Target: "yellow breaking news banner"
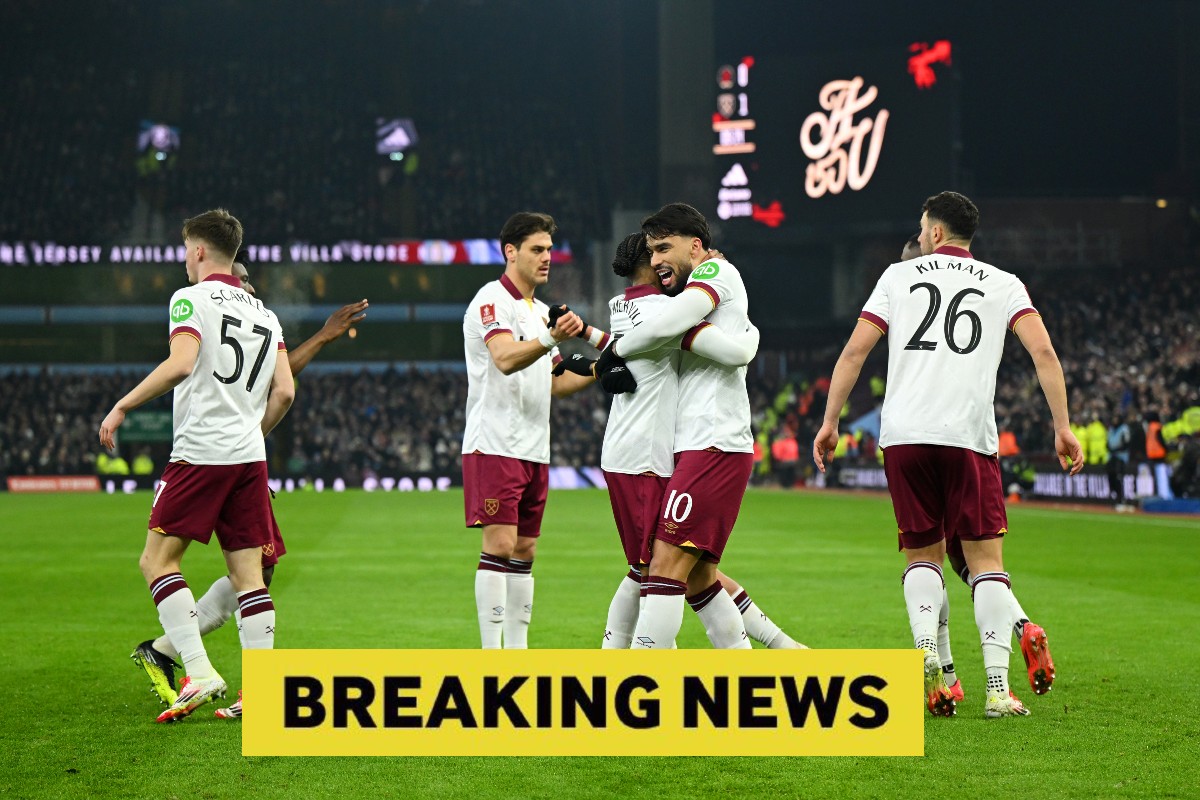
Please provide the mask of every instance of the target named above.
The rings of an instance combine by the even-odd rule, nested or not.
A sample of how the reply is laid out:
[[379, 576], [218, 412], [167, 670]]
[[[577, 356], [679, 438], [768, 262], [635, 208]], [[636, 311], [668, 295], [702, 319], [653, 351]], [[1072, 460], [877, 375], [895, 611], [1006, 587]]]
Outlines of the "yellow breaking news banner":
[[243, 650], [243, 754], [247, 756], [345, 755], [780, 756], [822, 755], [923, 756], [922, 654], [915, 650], [522, 650]]

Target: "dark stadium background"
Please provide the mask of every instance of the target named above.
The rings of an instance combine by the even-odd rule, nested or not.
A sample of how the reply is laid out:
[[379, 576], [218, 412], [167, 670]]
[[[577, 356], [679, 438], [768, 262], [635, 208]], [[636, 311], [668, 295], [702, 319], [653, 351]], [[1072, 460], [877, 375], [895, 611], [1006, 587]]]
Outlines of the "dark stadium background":
[[[497, 264], [448, 263], [451, 244], [494, 238], [509, 212], [536, 207], [559, 219], [562, 251], [545, 296], [599, 318], [620, 284], [607, 268], [614, 242], [663, 202], [684, 199], [710, 215], [720, 244], [746, 275], [764, 346], [750, 373], [757, 434], [767, 455], [755, 480], [775, 482], [768, 451], [776, 437], [794, 435], [806, 453], [823, 401], [821, 387], [872, 283], [915, 229], [922, 198], [948, 187], [972, 195], [984, 213], [976, 253], [1024, 278], [1064, 358], [1076, 421], [1171, 423], [1171, 463], [1195, 464], [1200, 353], [1195, 327], [1200, 250], [1200, 13], [1191, 2], [972, 5], [843, 3], [456, 0], [386, 3], [46, 3], [6, 2], [0, 32], [0, 471], [7, 476], [97, 474], [96, 428], [106, 409], [165, 354], [165, 303], [185, 278], [176, 248], [182, 218], [221, 205], [241, 218], [258, 257], [250, 270], [261, 297], [278, 310], [293, 345], [312, 334], [335, 307], [364, 296], [373, 304], [357, 335], [328, 345], [300, 381], [297, 405], [272, 441], [272, 472], [282, 481], [357, 484], [370, 479], [457, 478], [463, 399], [460, 320], [467, 299], [501, 270]], [[863, 191], [812, 201], [801, 192], [806, 161], [795, 138], [824, 81], [858, 75], [877, 87], [891, 115], [877, 174]], [[747, 93], [760, 151], [741, 158], [756, 202], [780, 201], [786, 217], [776, 228], [745, 218], [720, 219], [717, 191], [732, 159], [713, 152], [718, 70], [752, 56]], [[997, 414], [1022, 449], [1008, 476], [1023, 492], [1107, 500], [1102, 464], [1074, 485], [1045, 481], [1048, 419], [1026, 358], [1018, 353], [1001, 374]], [[597, 462], [606, 403], [599, 391], [558, 403], [553, 417], [556, 481], [589, 485]], [[104, 485], [147, 485], [166, 460], [164, 397], [129, 428], [120, 455], [150, 454], [155, 468], [148, 476], [101, 475]], [[397, 159], [375, 152], [378, 123], [410, 119], [419, 139]], [[906, 67], [909, 57], [947, 41], [951, 58], [930, 64], [937, 83], [920, 89]], [[878, 482], [869, 432], [843, 478], [857, 486]], [[179, 146], [137, 148], [148, 123], [172, 128]], [[846, 421], [868, 417], [878, 400], [864, 376]], [[1150, 467], [1128, 471], [1130, 490], [1152, 496], [1155, 484]], [[405, 257], [373, 247], [406, 242]], [[868, 369], [884, 378], [882, 348]]]

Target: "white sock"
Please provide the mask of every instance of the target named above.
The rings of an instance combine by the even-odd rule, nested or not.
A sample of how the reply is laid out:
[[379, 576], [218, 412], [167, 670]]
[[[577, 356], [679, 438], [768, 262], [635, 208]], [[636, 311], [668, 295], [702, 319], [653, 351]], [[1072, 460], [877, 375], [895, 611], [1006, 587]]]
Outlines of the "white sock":
[[273, 649], [276, 616], [275, 607], [267, 589], [262, 588], [246, 592], [238, 593], [239, 633], [243, 649]]
[[508, 565], [508, 559], [481, 553], [480, 565], [475, 574], [475, 593], [478, 618], [481, 636], [481, 645], [483, 649], [500, 649], [504, 625], [507, 590], [506, 576]]
[[954, 668], [951, 650], [948, 624], [949, 612], [949, 605], [948, 594], [943, 586], [942, 605], [939, 616], [937, 642], [939, 660], [948, 686], [952, 686], [958, 679]]
[[201, 642], [194, 597], [182, 575], [178, 572], [159, 577], [151, 584], [150, 589], [157, 607], [160, 623], [174, 648], [181, 658], [187, 675], [195, 679], [206, 679], [216, 673]]
[[744, 590], [739, 589], [738, 594], [733, 597], [733, 602], [742, 615], [746, 633], [750, 638], [771, 649], [807, 649], [806, 646], [795, 641], [767, 616], [755, 603]]
[[[1022, 636], [1024, 623], [1029, 621], [1029, 618], [1016, 598], [1014, 593], [1012, 593], [1011, 613], [1012, 617], [1012, 625], [1013, 635], [1019, 639]], [[968, 585], [973, 585], [974, 577], [968, 574], [967, 581]]]
[[1008, 676], [1009, 660], [1012, 648], [1010, 634], [1012, 597], [1008, 575], [1003, 572], [988, 572], [974, 577], [972, 586], [976, 621], [980, 634], [984, 665], [987, 676], [987, 690], [989, 695], [1007, 696], [1009, 691]]
[[697, 613], [714, 648], [721, 649], [752, 649], [744, 624], [742, 615], [733, 601], [723, 589], [720, 582], [716, 581], [709, 587], [698, 594], [685, 598], [693, 610]]
[[505, 649], [526, 649], [528, 645], [527, 638], [532, 611], [534, 592], [534, 579], [531, 573], [532, 562], [515, 559], [510, 559], [510, 571], [506, 574], [507, 594], [505, 619], [503, 623], [503, 645]]
[[937, 641], [938, 623], [944, 591], [944, 582], [940, 566], [932, 562], [915, 562], [907, 566], [902, 579], [904, 596], [915, 646], [920, 649], [933, 653], [937, 653]]
[[645, 603], [634, 633], [632, 645], [634, 649], [672, 649], [682, 624], [684, 599], [686, 591], [686, 583], [665, 578], [650, 576], [644, 584]]
[[[223, 576], [214, 582], [207, 592], [195, 602], [200, 633], [202, 637], [219, 628], [235, 614], [238, 606], [237, 595], [228, 576]], [[154, 641], [153, 648], [174, 660], [178, 660], [179, 654], [164, 634]]]
[[604, 636], [601, 645], [601, 649], [629, 649], [638, 618], [640, 602], [640, 577], [632, 569], [621, 581], [610, 603]]

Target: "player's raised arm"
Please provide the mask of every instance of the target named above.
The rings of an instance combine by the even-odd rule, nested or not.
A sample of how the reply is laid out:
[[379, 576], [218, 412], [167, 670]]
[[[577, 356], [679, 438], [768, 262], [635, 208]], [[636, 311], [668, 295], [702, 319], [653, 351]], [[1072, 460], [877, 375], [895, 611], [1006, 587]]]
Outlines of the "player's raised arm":
[[[603, 350], [609, 344], [611, 337], [607, 332], [589, 324], [579, 313], [575, 312], [580, 319], [582, 327], [576, 335], [599, 350]], [[549, 314], [548, 327], [553, 328], [559, 319], [572, 311], [568, 306], [562, 304], [549, 307]]]
[[1035, 365], [1039, 381], [1051, 411], [1055, 436], [1055, 448], [1062, 468], [1076, 475], [1083, 467], [1082, 448], [1070, 428], [1067, 394], [1062, 367], [1041, 317], [1033, 313], [1022, 317], [1015, 323], [1014, 332], [1032, 358]]
[[287, 358], [293, 377], [299, 374], [311, 361], [323, 347], [339, 338], [355, 325], [365, 319], [368, 302], [365, 298], [355, 303], [348, 304], [333, 313], [326, 321], [320, 330], [294, 350], [289, 351]]
[[877, 326], [860, 318], [836, 364], [831, 379], [822, 427], [815, 436], [813, 448], [814, 461], [820, 471], [825, 472], [825, 457], [836, 448], [839, 416], [859, 376], [862, 366], [870, 352], [883, 335]]
[[688, 331], [702, 321], [715, 307], [715, 303], [709, 293], [699, 288], [693, 290], [689, 288], [667, 303], [662, 313], [638, 325], [626, 335], [612, 345], [615, 355], [627, 358], [659, 347]]
[[526, 341], [517, 341], [511, 332], [505, 331], [489, 336], [486, 340], [486, 345], [493, 361], [502, 374], [510, 375], [531, 365], [556, 347], [558, 343], [577, 336], [584, 328], [582, 320], [572, 311], [558, 318], [555, 325], [541, 333], [537, 339]]
[[191, 374], [198, 356], [200, 343], [194, 336], [181, 332], [170, 339], [170, 355], [113, 407], [102, 422], [99, 431], [100, 444], [111, 451], [115, 447], [114, 436], [128, 412], [172, 390]]
[[747, 330], [732, 334], [726, 333], [716, 326], [704, 321], [684, 335], [680, 348], [728, 366], [738, 367], [747, 365], [756, 356], [760, 340], [760, 331], [751, 323], [747, 322]]

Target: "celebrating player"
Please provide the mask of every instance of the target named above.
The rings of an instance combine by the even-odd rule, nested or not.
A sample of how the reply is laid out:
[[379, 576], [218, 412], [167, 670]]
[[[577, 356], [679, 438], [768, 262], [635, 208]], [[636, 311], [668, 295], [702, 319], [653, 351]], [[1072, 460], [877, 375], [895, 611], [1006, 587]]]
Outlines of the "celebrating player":
[[[758, 332], [751, 324], [745, 332], [727, 334], [716, 326], [703, 325], [677, 340], [630, 361], [628, 366], [637, 384], [637, 391], [614, 396], [604, 436], [601, 467], [604, 471], [618, 532], [630, 569], [611, 600], [602, 647], [608, 650], [629, 648], [639, 614], [641, 579], [650, 561], [650, 549], [667, 485], [674, 468], [675, 421], [679, 402], [678, 368], [684, 342], [692, 352], [735, 368], [747, 364], [757, 352]], [[642, 232], [629, 235], [619, 245], [612, 266], [617, 274], [631, 279], [631, 287], [609, 302], [612, 336], [618, 337], [658, 315], [669, 299], [660, 288]], [[717, 570], [716, 577], [741, 613], [746, 634], [770, 648], [802, 648], [764, 614], [734, 580]], [[727, 604], [711, 602], [715, 594], [711, 585], [689, 583], [687, 601], [698, 614], [714, 647], [727, 647], [741, 642], [741, 630], [729, 621]]]
[[[177, 697], [174, 673], [179, 655], [165, 633], [156, 639], [143, 641], [130, 656], [150, 679], [152, 689], [167, 706], [173, 704]], [[287, 359], [294, 379], [304, 369], [324, 346], [344, 335], [350, 328], [365, 319], [368, 301], [364, 299], [344, 306], [330, 315], [320, 330], [298, 347], [287, 351]], [[229, 576], [221, 576], [195, 604], [201, 636], [206, 635], [237, 615], [237, 597]], [[262, 547], [263, 580], [267, 589], [271, 585], [276, 564], [286, 549], [272, 509], [270, 530], [271, 541]], [[246, 250], [240, 250], [235, 257], [231, 274], [240, 281], [242, 290], [257, 298], [257, 293], [251, 282], [247, 267], [249, 260]], [[227, 708], [217, 709], [216, 716], [228, 719], [240, 718], [242, 710], [240, 692], [239, 699]]]
[[[750, 648], [742, 618], [717, 580], [717, 567], [737, 517], [754, 462], [745, 366], [730, 367], [690, 352], [683, 352], [679, 370], [679, 406], [674, 439], [675, 463], [657, 522], [648, 579], [642, 584], [646, 599], [633, 637], [633, 647], [672, 648], [682, 622], [683, 604], [689, 585], [708, 585], [717, 616], [735, 612], [737, 648]], [[748, 323], [748, 299], [739, 271], [725, 259], [709, 258], [711, 237], [706, 219], [694, 207], [673, 202], [645, 219], [642, 227], [651, 255], [651, 264], [669, 295], [687, 279], [685, 289], [665, 303], [662, 313], [638, 326], [603, 352], [595, 367], [602, 380], [612, 371], [626, 368], [625, 359], [656, 349], [704, 322], [729, 334], [744, 331]]]
[[462, 451], [466, 526], [482, 528], [482, 549], [475, 579], [475, 595], [483, 649], [525, 649], [535, 590], [532, 569], [548, 488], [551, 396], [566, 396], [590, 384], [593, 379], [571, 373], [552, 375], [553, 362], [559, 359], [557, 343], [579, 335], [600, 346], [609, 339], [606, 333], [591, 328], [576, 314], [560, 307], [552, 310], [533, 296], [536, 288], [548, 282], [556, 222], [546, 213], [518, 212], [504, 224], [500, 239], [507, 266], [501, 278], [484, 285], [468, 306], [463, 325], [468, 381], [466, 420]]
[[1010, 691], [1008, 679], [1012, 593], [1002, 560], [1002, 540], [1008, 528], [997, 455], [998, 439], [993, 405], [996, 375], [1003, 351], [1005, 327], [1011, 328], [1032, 357], [1053, 418], [1056, 451], [1063, 468], [1075, 473], [1082, 467], [1081, 448], [1070, 430], [1065, 380], [1050, 338], [1023, 285], [1014, 275], [974, 259], [969, 248], [980, 218], [977, 207], [960, 193], [944, 192], [926, 200], [921, 218], [920, 246], [923, 258], [892, 264], [878, 281], [833, 372], [823, 425], [814, 439], [814, 461], [824, 471], [826, 457], [836, 446], [838, 416], [872, 347], [886, 334], [889, 338], [888, 391], [883, 405], [880, 442], [885, 454], [885, 470], [907, 566], [902, 579], [915, 646], [924, 651], [926, 704], [933, 715], [950, 716], [956, 707], [938, 660], [937, 626], [944, 595], [942, 568], [948, 536], [960, 539], [969, 570], [986, 674], [986, 717], [1003, 717], [1030, 713]]
[[[1012, 601], [1012, 629], [1020, 644], [1032, 690], [1039, 695], [1050, 691], [1055, 675], [1055, 671], [1045, 632], [1041, 626], [1031, 622], [1013, 592]], [[949, 691], [957, 702], [964, 700], [964, 692], [955, 671], [950, 647], [948, 622], [949, 612], [949, 601], [948, 596], [943, 589], [943, 604], [938, 625], [938, 655]], [[953, 572], [958, 575], [967, 586], [971, 586], [971, 577], [963, 553], [961, 541], [948, 531], [946, 540], [947, 556]], [[901, 262], [922, 257], [919, 233], [909, 238], [902, 249]]]
[[271, 523], [264, 438], [286, 413], [294, 398], [294, 385], [287, 359], [276, 356], [285, 346], [277, 318], [262, 303], [240, 289], [240, 282], [232, 276], [233, 259], [242, 241], [241, 223], [222, 208], [186, 220], [183, 230], [189, 286], [174, 293], [170, 307], [170, 356], [110, 410], [98, 430], [101, 445], [112, 450], [116, 433], [128, 412], [175, 388], [173, 450], [152, 504], [147, 541], [139, 563], [155, 602], [164, 631], [181, 658], [187, 673], [175, 702], [157, 718], [160, 723], [180, 720], [214, 697], [224, 696], [226, 685], [209, 660], [201, 639], [195, 600], [180, 570], [183, 554], [191, 540], [207, 543], [215, 530], [224, 555], [242, 619], [241, 640], [244, 649], [272, 648], [275, 625], [275, 609], [262, 577], [262, 547], [270, 542]]

